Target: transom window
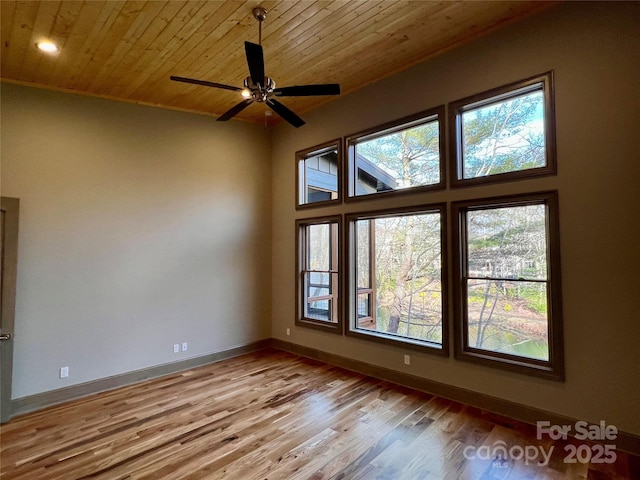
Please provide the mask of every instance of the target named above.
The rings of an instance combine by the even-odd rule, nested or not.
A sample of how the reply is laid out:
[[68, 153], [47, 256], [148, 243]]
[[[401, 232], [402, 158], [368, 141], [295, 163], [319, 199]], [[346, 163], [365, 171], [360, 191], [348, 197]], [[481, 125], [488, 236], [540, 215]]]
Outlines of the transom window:
[[341, 185], [341, 168], [340, 141], [336, 140], [332, 142], [311, 148], [297, 153], [297, 207], [324, 205], [339, 202]]
[[444, 144], [442, 118], [445, 107], [442, 107], [405, 118], [391, 124], [347, 137], [348, 161], [348, 197], [358, 197], [376, 194], [421, 189], [443, 188], [444, 182]]
[[551, 73], [543, 75], [454, 102], [450, 105], [452, 160], [452, 186], [459, 186], [529, 177], [536, 175], [555, 173], [555, 144]]

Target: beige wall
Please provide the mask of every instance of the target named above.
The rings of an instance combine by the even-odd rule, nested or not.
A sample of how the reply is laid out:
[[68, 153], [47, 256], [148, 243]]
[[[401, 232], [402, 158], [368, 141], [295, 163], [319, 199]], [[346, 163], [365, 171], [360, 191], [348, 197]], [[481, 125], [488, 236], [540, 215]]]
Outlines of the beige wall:
[[[640, 7], [637, 3], [568, 3], [342, 98], [317, 111], [304, 114], [308, 124], [297, 131], [284, 124], [273, 131], [273, 146], [262, 127], [233, 122], [218, 125], [211, 118], [2, 84], [2, 195], [21, 198], [20, 253], [15, 343], [14, 398], [231, 348], [269, 336], [269, 316], [273, 337], [565, 415], [594, 421], [603, 420], [640, 435], [640, 326], [640, 264], [639, 199], [640, 159], [638, 152], [640, 61], [638, 54]], [[490, 187], [424, 195], [420, 200], [428, 203], [529, 190], [558, 189], [560, 193], [561, 239], [567, 381], [559, 383], [412, 352], [412, 366], [402, 365], [403, 349], [296, 327], [294, 323], [294, 219], [304, 215], [294, 209], [295, 151], [487, 89], [552, 69], [555, 73], [559, 175]], [[189, 352], [173, 355], [172, 344], [189, 341]], [[341, 212], [363, 206], [315, 210], [312, 215]], [[58, 380], [58, 367], [69, 365], [71, 378]]]
[[[278, 127], [273, 140], [273, 267], [272, 337], [404, 372], [563, 415], [593, 421], [605, 420], [628, 432], [640, 434], [640, 236], [640, 201], [639, 86], [640, 4], [634, 3], [567, 3], [359, 91], [304, 116], [309, 125], [297, 131], [287, 126]], [[362, 204], [300, 212], [295, 211], [295, 169], [294, 152], [323, 142], [548, 70], [555, 70], [558, 164], [558, 176], [513, 183], [422, 195], [420, 202], [429, 203], [520, 192], [559, 189], [566, 372], [566, 381], [561, 383], [413, 352], [411, 366], [402, 365], [403, 349], [298, 327], [294, 323], [294, 218], [371, 208]], [[402, 205], [406, 198], [391, 203]]]
[[[21, 206], [13, 397], [19, 397], [231, 348], [269, 337], [270, 297], [270, 139], [262, 127], [238, 122], [216, 123], [213, 118], [11, 85], [2, 83], [2, 195], [20, 198]], [[188, 352], [173, 355], [172, 344], [188, 341]], [[58, 368], [70, 366], [70, 378], [58, 379]]]

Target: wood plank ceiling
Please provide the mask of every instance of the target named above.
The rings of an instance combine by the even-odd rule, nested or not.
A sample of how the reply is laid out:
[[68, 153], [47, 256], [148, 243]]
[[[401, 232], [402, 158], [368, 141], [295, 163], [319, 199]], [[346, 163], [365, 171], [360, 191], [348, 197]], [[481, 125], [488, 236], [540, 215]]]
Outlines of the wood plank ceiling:
[[[258, 22], [253, 18], [252, 9], [260, 5], [268, 10], [262, 37], [267, 74], [280, 86], [301, 85], [315, 83], [340, 83], [343, 95], [547, 7], [553, 3], [534, 1], [426, 1], [358, 0], [172, 1], [23, 1], [1, 0], [1, 77], [6, 81], [218, 116], [241, 100], [237, 92], [169, 81], [170, 74], [239, 86], [248, 74], [243, 44], [244, 40], [258, 43]], [[329, 101], [335, 97], [282, 98], [287, 106], [300, 114]], [[237, 118], [262, 123], [266, 106], [256, 103], [244, 110]], [[45, 54], [34, 47], [37, 42], [46, 39], [54, 42], [61, 48], [58, 54]]]

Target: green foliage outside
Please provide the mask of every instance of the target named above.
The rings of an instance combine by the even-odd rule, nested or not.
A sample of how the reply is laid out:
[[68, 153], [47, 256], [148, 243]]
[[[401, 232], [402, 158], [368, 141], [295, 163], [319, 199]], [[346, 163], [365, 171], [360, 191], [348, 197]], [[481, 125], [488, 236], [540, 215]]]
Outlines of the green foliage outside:
[[357, 145], [357, 153], [381, 168], [396, 180], [398, 189], [434, 184], [440, 181], [439, 135], [437, 122], [433, 121], [428, 123], [363, 142]]

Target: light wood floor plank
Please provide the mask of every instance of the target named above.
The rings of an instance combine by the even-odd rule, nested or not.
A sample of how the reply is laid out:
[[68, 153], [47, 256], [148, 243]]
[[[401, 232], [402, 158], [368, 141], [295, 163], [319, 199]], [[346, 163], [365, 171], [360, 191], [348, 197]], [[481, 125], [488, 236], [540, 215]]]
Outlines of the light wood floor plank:
[[[616, 464], [566, 464], [564, 447], [571, 443], [535, 439], [535, 428], [461, 404], [280, 351], [269, 349], [96, 395], [16, 418], [1, 427], [1, 479], [104, 479], [115, 480], [200, 479], [265, 480], [378, 479], [397, 480], [460, 479], [545, 479], [566, 478], [611, 479], [640, 478], [640, 459], [618, 451]], [[499, 445], [554, 449], [549, 465], [541, 466], [521, 459], [467, 458], [466, 449]]]

